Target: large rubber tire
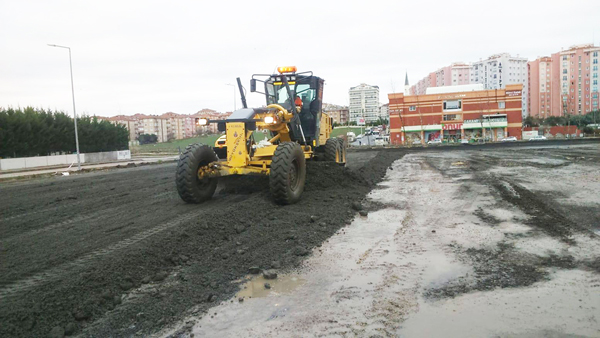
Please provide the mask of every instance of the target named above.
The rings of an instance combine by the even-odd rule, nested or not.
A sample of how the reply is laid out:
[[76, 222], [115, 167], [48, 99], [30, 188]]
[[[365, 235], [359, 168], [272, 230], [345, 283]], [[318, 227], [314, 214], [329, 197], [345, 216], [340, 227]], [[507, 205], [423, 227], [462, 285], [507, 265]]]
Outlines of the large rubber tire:
[[336, 138], [337, 142], [338, 140], [340, 155], [340, 162], [338, 162], [341, 166], [345, 166], [346, 162], [346, 155], [347, 153], [345, 144], [344, 140], [340, 138]]
[[339, 159], [340, 144], [337, 142], [337, 138], [330, 138], [326, 140], [325, 149], [324, 161], [337, 162]]
[[272, 158], [269, 181], [271, 194], [274, 200], [277, 204], [286, 205], [296, 203], [300, 198], [303, 192], [306, 178], [306, 162], [303, 151], [300, 145], [294, 142], [287, 142], [279, 144], [276, 149]]
[[218, 161], [218, 157], [210, 146], [198, 144], [190, 144], [180, 156], [178, 163], [176, 175], [176, 184], [179, 195], [186, 203], [201, 203], [211, 198], [216, 190], [218, 178], [209, 178], [200, 180], [198, 177], [198, 171], [200, 167], [207, 165], [212, 162]]

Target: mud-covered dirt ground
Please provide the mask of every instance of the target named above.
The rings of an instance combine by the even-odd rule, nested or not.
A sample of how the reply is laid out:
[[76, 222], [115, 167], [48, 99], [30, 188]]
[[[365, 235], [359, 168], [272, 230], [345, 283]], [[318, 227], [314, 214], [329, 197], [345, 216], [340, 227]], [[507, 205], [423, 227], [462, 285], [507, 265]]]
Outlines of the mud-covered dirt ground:
[[246, 297], [242, 303], [236, 298], [218, 304], [206, 314], [184, 318], [178, 329], [164, 332], [162, 336], [191, 337], [385, 337], [600, 337], [600, 269], [600, 144], [543, 144], [519, 147], [464, 148], [410, 152], [392, 164], [383, 180], [367, 196], [363, 203], [369, 210], [368, 216], [356, 217], [350, 225], [342, 228], [303, 262], [301, 268], [272, 281], [252, 277], [236, 297]]
[[[304, 196], [298, 204], [283, 207], [275, 205], [269, 198], [267, 179], [243, 177], [223, 180], [214, 199], [201, 205], [187, 205], [178, 198], [174, 183], [175, 164], [168, 164], [0, 184], [0, 336], [28, 336], [32, 337], [72, 335], [93, 336], [147, 336], [177, 323], [189, 315], [200, 314], [222, 301], [228, 301], [239, 289], [237, 281], [247, 274], [250, 267], [273, 268], [283, 272], [299, 267], [313, 249], [320, 246], [338, 230], [352, 221], [358, 214], [352, 204], [362, 200], [384, 176], [393, 162], [408, 153], [433, 152], [441, 149], [419, 149], [351, 152], [348, 156], [349, 165], [345, 168], [323, 162], [310, 162]], [[551, 229], [538, 229], [568, 244], [573, 232], [592, 233], [594, 227], [582, 222], [598, 215], [597, 208], [582, 206], [577, 216], [565, 216], [566, 211], [537, 197], [522, 212], [532, 215], [532, 222], [557, 215], [568, 220]], [[511, 190], [527, 186], [504, 180], [492, 180], [489, 184], [498, 186], [496, 194], [506, 194], [505, 203], [511, 203]], [[478, 288], [470, 285], [431, 289], [431, 297], [446, 297]], [[510, 148], [521, 149], [528, 144], [446, 148], [448, 152], [477, 151]], [[569, 261], [553, 259], [546, 263], [555, 266], [582, 266], [598, 270], [597, 261]], [[491, 172], [487, 159], [478, 162], [475, 156], [468, 168], [481, 173]], [[482, 209], [480, 218], [493, 225], [495, 216]], [[469, 257], [485, 257], [489, 252], [473, 252]], [[501, 166], [520, 166], [519, 162], [508, 161]], [[571, 161], [594, 162], [576, 157]], [[553, 143], [543, 143], [551, 149]], [[568, 150], [562, 158], [571, 156]], [[519, 196], [528, 196], [523, 190]]]
[[146, 335], [162, 328], [190, 311], [201, 311], [235, 293], [237, 286], [229, 282], [244, 276], [252, 266], [283, 268], [294, 267], [313, 249], [354, 217], [353, 202], [360, 201], [381, 178], [390, 164], [402, 155], [402, 151], [386, 152], [351, 153], [348, 157], [352, 164], [345, 168], [325, 162], [309, 162], [305, 192], [299, 204], [283, 207], [275, 205], [268, 194], [268, 179], [246, 177], [223, 180], [213, 200], [201, 205], [187, 205], [178, 197], [174, 182], [175, 164], [169, 164], [3, 184], [0, 188], [0, 337], [25, 336], [38, 337], [65, 332], [90, 336], [115, 336]]

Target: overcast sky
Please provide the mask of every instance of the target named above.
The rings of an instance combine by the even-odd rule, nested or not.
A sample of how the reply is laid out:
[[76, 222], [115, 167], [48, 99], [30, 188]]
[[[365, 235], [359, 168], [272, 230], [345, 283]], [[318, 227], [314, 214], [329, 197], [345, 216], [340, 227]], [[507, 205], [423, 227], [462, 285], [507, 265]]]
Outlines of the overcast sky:
[[[226, 111], [233, 110], [233, 100], [235, 78], [240, 76], [247, 89], [252, 73], [273, 73], [277, 66], [296, 65], [299, 71], [311, 70], [326, 81], [323, 101], [347, 106], [349, 88], [364, 83], [380, 86], [380, 102], [387, 103], [387, 93], [403, 90], [405, 70], [412, 84], [436, 69], [457, 61], [469, 62], [503, 52], [534, 59], [576, 44], [592, 43], [600, 40], [600, 0], [542, 1], [375, 1], [206, 1], [56, 1], [0, 0], [0, 107], [40, 107], [72, 113], [68, 50], [46, 46], [51, 43], [71, 47], [77, 112], [102, 116], [145, 114], [160, 114], [167, 112], [190, 114], [204, 108]], [[255, 92], [247, 98], [251, 106], [261, 106], [265, 99]], [[236, 92], [237, 108], [242, 105]]]

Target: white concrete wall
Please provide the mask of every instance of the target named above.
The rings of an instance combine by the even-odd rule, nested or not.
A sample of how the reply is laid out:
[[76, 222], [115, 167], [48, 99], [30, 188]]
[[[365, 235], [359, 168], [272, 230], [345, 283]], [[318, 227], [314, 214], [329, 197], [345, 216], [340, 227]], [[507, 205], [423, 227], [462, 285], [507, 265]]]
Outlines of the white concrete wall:
[[[69, 165], [73, 163], [77, 163], [77, 154], [72, 154], [70, 155], [43, 156], [8, 159], [0, 159], [0, 170], [11, 170], [27, 168], [33, 168], [51, 166]], [[81, 163], [109, 162], [119, 160], [126, 160], [131, 158], [131, 154], [129, 150], [124, 151], [119, 151], [95, 153], [80, 154], [80, 159]]]
[[7, 170], [25, 168], [25, 158], [16, 158], [14, 159], [4, 159], [0, 160], [0, 170]]
[[59, 165], [67, 163], [67, 155], [57, 155], [53, 156], [47, 156], [47, 164], [48, 166], [52, 166]]

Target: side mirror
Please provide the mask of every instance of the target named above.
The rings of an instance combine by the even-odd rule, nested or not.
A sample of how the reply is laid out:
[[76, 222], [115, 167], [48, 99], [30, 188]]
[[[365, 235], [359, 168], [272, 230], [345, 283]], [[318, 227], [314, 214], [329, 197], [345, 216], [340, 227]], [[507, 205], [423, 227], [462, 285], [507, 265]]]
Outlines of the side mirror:
[[256, 92], [256, 79], [251, 79], [250, 82], [250, 91], [252, 92]]

